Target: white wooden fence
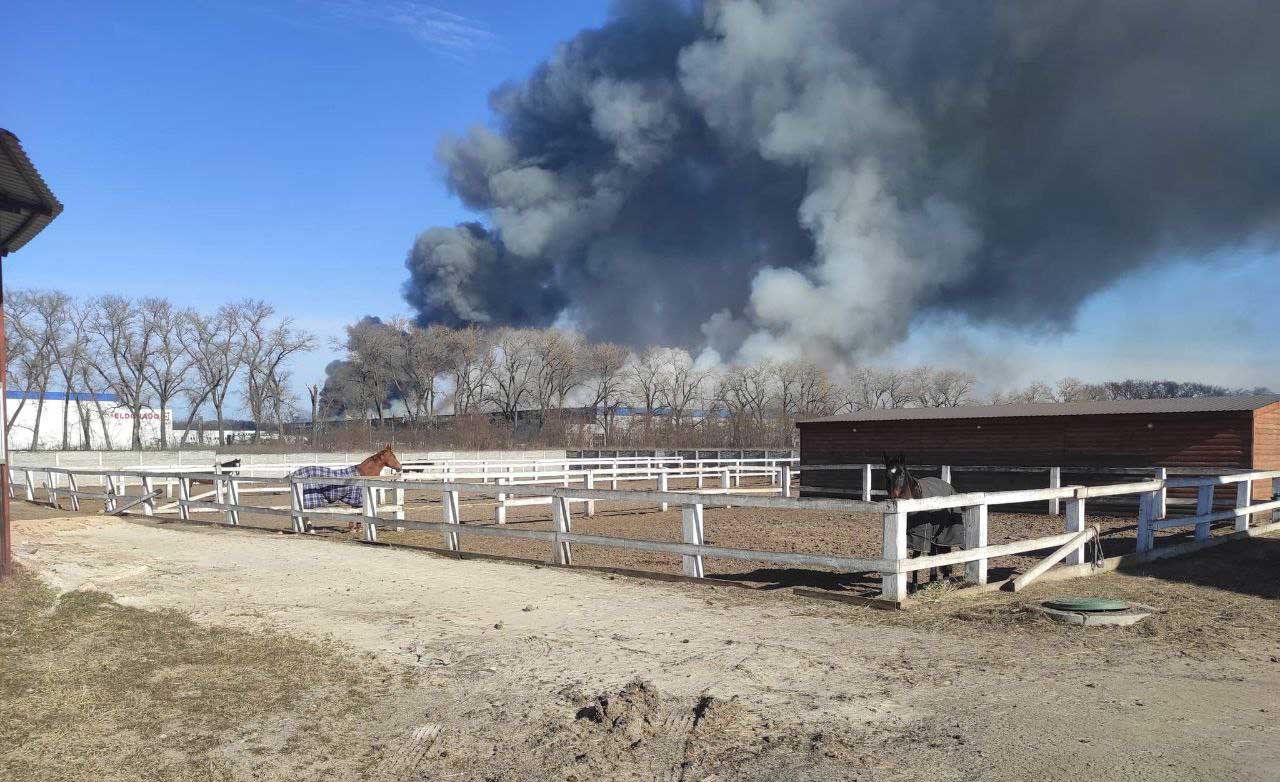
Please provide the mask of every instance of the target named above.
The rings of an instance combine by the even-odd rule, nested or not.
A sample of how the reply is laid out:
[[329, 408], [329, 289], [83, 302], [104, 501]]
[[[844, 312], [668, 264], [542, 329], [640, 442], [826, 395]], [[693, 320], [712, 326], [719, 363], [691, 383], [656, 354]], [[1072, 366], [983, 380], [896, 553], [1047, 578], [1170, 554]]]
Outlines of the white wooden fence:
[[[500, 483], [496, 474], [492, 483], [458, 480], [425, 480], [407, 477], [288, 479], [289, 507], [265, 507], [242, 504], [242, 496], [257, 489], [281, 493], [280, 478], [210, 473], [91, 470], [11, 465], [11, 490], [22, 486], [27, 500], [37, 501], [37, 477], [43, 475], [47, 500], [57, 506], [65, 496], [76, 510], [81, 499], [102, 499], [110, 512], [124, 507], [126, 501], [140, 505], [143, 515], [157, 515], [158, 483], [173, 480], [179, 488], [179, 500], [171, 506], [183, 520], [202, 510], [221, 513], [225, 524], [239, 525], [242, 512], [288, 517], [295, 532], [306, 532], [312, 520], [335, 516], [333, 511], [303, 509], [303, 483], [362, 486], [364, 507], [347, 518], [362, 525], [365, 541], [375, 542], [379, 526], [435, 530], [441, 534], [443, 549], [458, 551], [460, 536], [489, 536], [538, 540], [550, 544], [553, 562], [570, 565], [574, 543], [681, 555], [685, 576], [704, 577], [704, 557], [746, 560], [791, 566], [827, 568], [847, 572], [880, 572], [882, 599], [899, 603], [906, 598], [906, 578], [912, 571], [964, 563], [967, 582], [985, 585], [989, 559], [1071, 545], [1065, 560], [1068, 567], [1085, 563], [1085, 502], [1096, 498], [1137, 495], [1140, 506], [1135, 553], [1143, 560], [1184, 553], [1209, 544], [1212, 525], [1230, 524], [1232, 537], [1280, 531], [1274, 519], [1280, 500], [1254, 501], [1251, 482], [1270, 481], [1274, 491], [1280, 487], [1280, 470], [1200, 477], [1157, 478], [1108, 486], [1077, 486], [967, 494], [921, 499], [874, 501], [763, 496], [727, 490], [631, 490], [540, 484]], [[883, 515], [883, 546], [878, 558], [738, 549], [705, 545], [703, 508], [725, 506], [748, 507], [778, 511], [819, 510], [853, 513], [871, 512]], [[682, 543], [574, 533], [572, 503], [586, 503], [589, 509], [599, 500], [682, 507]], [[464, 495], [494, 496], [500, 494], [513, 498], [550, 498], [555, 528], [548, 531], [460, 523], [460, 498]], [[1062, 534], [989, 545], [988, 518], [990, 507], [1050, 500], [1066, 502], [1066, 521]], [[907, 549], [907, 519], [911, 512], [959, 508], [964, 517], [966, 548], [948, 553], [910, 558]], [[404, 491], [412, 488], [441, 493], [442, 521], [430, 522], [404, 519]], [[1199, 498], [1194, 516], [1166, 517], [1161, 497], [1168, 488], [1196, 487]], [[1183, 526], [1195, 527], [1195, 541], [1157, 549], [1154, 544], [1156, 531]], [[1238, 486], [1234, 509], [1212, 511], [1213, 487], [1230, 484]], [[103, 478], [107, 491], [87, 492], [80, 485], [83, 478]], [[192, 496], [192, 486], [198, 480], [217, 487], [205, 497]], [[122, 481], [131, 480], [141, 487], [139, 495], [125, 495]], [[392, 491], [398, 502], [387, 509], [378, 499]], [[777, 467], [789, 481], [790, 464]], [[568, 473], [561, 471], [555, 477], [563, 481]], [[378, 515], [389, 508], [393, 517]]]

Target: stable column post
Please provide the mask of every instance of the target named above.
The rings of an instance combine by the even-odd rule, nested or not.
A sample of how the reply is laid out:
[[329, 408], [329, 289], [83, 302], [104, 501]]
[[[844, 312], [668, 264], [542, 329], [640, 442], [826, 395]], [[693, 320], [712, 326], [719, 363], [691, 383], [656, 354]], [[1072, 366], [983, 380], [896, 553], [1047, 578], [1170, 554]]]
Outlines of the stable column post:
[[560, 565], [572, 565], [572, 554], [570, 542], [559, 538], [559, 534], [571, 532], [571, 515], [568, 501], [565, 497], [554, 496], [552, 500], [555, 531], [557, 535], [553, 543], [553, 563]]
[[[1245, 508], [1251, 505], [1251, 482], [1246, 480], [1237, 482], [1236, 502], [1234, 506], [1238, 509]], [[1250, 519], [1249, 514], [1240, 514], [1235, 517], [1235, 522], [1234, 527], [1236, 531], [1248, 531], [1250, 524]]]
[[[1061, 488], [1061, 467], [1049, 467], [1049, 488], [1054, 489]], [[1048, 511], [1050, 515], [1058, 515], [1060, 511], [1060, 500], [1057, 496], [1048, 500]]]
[[[1067, 501], [1066, 510], [1065, 532], [1072, 533], [1083, 532], [1085, 528], [1085, 500], [1078, 496]], [[1085, 543], [1069, 552], [1065, 560], [1065, 565], [1084, 565], [1086, 552], [1087, 538]]]
[[907, 559], [907, 513], [903, 511], [890, 511], [883, 514], [883, 533], [882, 558], [892, 565], [894, 570], [881, 573], [882, 586], [881, 599], [900, 602], [907, 598], [907, 574], [896, 570], [897, 566]]
[[[963, 508], [964, 540], [964, 548], [970, 550], [984, 548], [988, 545], [988, 522], [989, 510], [986, 504]], [[965, 581], [972, 584], [986, 584], [988, 579], [988, 561], [986, 557], [965, 563]]]
[[[1214, 485], [1203, 485], [1198, 488], [1197, 493], [1196, 516], [1202, 516], [1212, 513], [1214, 489]], [[1207, 541], [1211, 536], [1211, 522], [1206, 521], [1195, 524], [1195, 540], [1200, 541]]]
[[861, 471], [862, 477], [862, 484], [861, 488], [862, 494], [862, 501], [867, 502], [872, 502], [872, 464], [864, 464]]
[[[454, 525], [460, 525], [459, 492], [446, 490], [442, 494], [443, 520], [445, 524]], [[450, 551], [459, 551], [458, 533], [453, 529], [446, 529], [444, 533], [444, 548]]]
[[[705, 545], [704, 536], [704, 517], [702, 504], [682, 505], [682, 518], [683, 542], [690, 545]], [[703, 559], [702, 555], [682, 555], [682, 571], [685, 576], [700, 578], [705, 577]]]

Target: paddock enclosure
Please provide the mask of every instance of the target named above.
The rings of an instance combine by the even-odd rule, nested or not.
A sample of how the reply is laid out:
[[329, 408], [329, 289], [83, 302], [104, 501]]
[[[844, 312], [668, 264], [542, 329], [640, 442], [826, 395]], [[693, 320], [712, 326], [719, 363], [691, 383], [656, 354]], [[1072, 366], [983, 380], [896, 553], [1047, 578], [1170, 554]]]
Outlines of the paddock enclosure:
[[[353, 537], [370, 544], [389, 543], [460, 555], [513, 557], [561, 566], [601, 567], [696, 579], [713, 578], [749, 586], [818, 588], [823, 595], [903, 603], [909, 573], [942, 565], [963, 565], [964, 581], [980, 589], [1005, 579], [1086, 575], [1095, 571], [1095, 539], [1107, 564], [1187, 553], [1225, 540], [1275, 531], [1278, 502], [1272, 498], [1280, 470], [1239, 471], [1226, 474], [1112, 474], [1107, 483], [979, 492], [921, 500], [795, 496], [809, 468], [788, 455], [725, 459], [614, 455], [594, 458], [441, 460], [403, 461], [404, 473], [370, 478], [289, 479], [286, 474], [304, 464], [251, 465], [236, 470], [190, 465], [132, 470], [102, 470], [36, 465], [11, 466], [11, 489], [17, 497], [61, 507], [277, 530], [287, 533]], [[956, 508], [965, 516], [966, 549], [909, 559], [906, 530], [909, 512]], [[361, 486], [364, 507], [306, 510], [301, 503], [304, 482]], [[1138, 518], [1104, 510], [1118, 498], [1134, 503]], [[864, 475], [880, 465], [869, 462], [833, 470]], [[1169, 501], [1178, 491], [1192, 494], [1190, 506]], [[1218, 490], [1233, 496], [1225, 505], [1213, 501]], [[1258, 497], [1258, 484], [1267, 486], [1267, 497]]]

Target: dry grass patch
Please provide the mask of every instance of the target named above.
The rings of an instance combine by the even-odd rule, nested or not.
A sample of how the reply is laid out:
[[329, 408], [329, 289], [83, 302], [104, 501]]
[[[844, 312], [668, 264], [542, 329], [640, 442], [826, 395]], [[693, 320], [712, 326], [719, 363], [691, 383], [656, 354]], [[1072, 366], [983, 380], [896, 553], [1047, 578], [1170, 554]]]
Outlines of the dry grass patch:
[[56, 593], [28, 572], [0, 584], [0, 778], [8, 780], [133, 780], [359, 778], [374, 757], [366, 742], [349, 742], [372, 705], [369, 683], [336, 648], [267, 631], [254, 632], [198, 625], [179, 612], [130, 609], [97, 592]]

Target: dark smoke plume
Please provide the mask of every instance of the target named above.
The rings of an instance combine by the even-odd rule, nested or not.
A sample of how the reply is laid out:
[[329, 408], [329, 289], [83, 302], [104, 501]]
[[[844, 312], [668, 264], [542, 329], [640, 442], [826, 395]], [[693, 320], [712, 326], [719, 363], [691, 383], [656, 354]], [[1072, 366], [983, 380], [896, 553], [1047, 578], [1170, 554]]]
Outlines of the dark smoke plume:
[[425, 322], [545, 324], [564, 317], [595, 337], [639, 344], [657, 342], [756, 355], [812, 350], [843, 354], [874, 350], [904, 337], [917, 316], [944, 310], [1024, 328], [1066, 328], [1083, 299], [1142, 266], [1171, 259], [1198, 260], [1248, 242], [1274, 243], [1280, 218], [1280, 86], [1280, 2], [1185, 0], [727, 0], [696, 7], [657, 1], [619, 3], [609, 24], [563, 43], [526, 81], [503, 85], [490, 96], [497, 125], [442, 140], [438, 153], [452, 191], [489, 222], [428, 230], [409, 254], [406, 296]]

